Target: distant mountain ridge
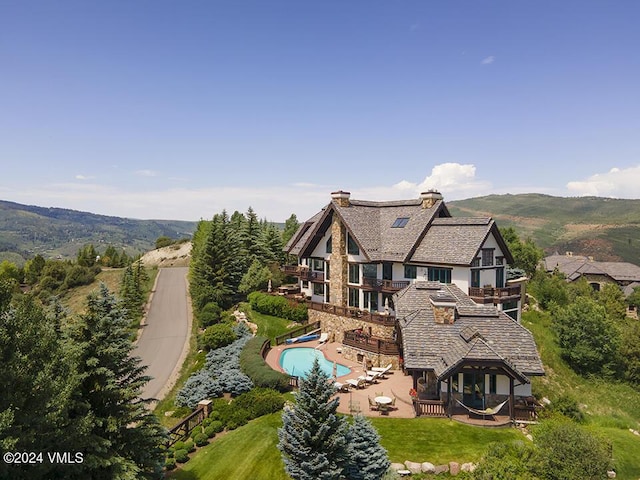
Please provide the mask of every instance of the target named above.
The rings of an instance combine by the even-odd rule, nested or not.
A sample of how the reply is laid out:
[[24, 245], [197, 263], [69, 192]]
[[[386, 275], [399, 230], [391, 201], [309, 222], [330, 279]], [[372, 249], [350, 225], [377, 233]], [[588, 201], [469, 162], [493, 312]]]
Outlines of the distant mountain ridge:
[[446, 202], [453, 216], [492, 216], [500, 227], [514, 227], [522, 238], [530, 237], [549, 254], [556, 252], [561, 253], [568, 251], [593, 257], [600, 261], [625, 261], [640, 265], [640, 199], [617, 199], [598, 197], [557, 197], [541, 194], [507, 194], [503, 195], [492, 195], [456, 201]]
[[190, 237], [195, 230], [197, 222], [162, 220], [141, 220], [102, 215], [62, 208], [51, 208], [18, 204], [14, 202], [0, 200], [0, 260], [7, 259], [16, 263], [20, 263], [38, 253], [46, 257], [73, 258], [84, 244], [93, 243], [100, 252], [102, 246], [112, 245], [126, 250], [129, 255], [137, 255], [155, 248], [155, 240], [161, 236], [176, 238]]

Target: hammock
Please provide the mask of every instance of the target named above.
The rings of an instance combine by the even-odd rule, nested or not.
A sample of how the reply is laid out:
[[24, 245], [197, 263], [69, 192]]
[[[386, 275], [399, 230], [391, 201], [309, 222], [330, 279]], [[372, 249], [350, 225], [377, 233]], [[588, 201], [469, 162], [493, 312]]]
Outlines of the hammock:
[[499, 413], [503, 406], [509, 402], [509, 399], [508, 399], [492, 408], [487, 408], [483, 410], [470, 407], [464, 404], [457, 399], [454, 400], [459, 404], [470, 412], [480, 416], [489, 415], [495, 415]]

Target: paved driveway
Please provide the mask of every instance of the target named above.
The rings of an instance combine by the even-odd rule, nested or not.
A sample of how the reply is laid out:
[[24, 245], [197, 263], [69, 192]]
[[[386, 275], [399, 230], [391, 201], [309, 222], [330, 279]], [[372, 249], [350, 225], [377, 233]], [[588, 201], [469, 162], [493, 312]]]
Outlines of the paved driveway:
[[145, 387], [141, 397], [161, 399], [176, 380], [183, 358], [183, 353], [188, 346], [188, 337], [190, 326], [190, 310], [187, 303], [187, 287], [186, 276], [189, 268], [184, 267], [160, 268], [150, 307], [143, 330], [133, 354], [139, 356], [142, 360], [142, 364], [149, 366], [145, 373], [153, 378]]

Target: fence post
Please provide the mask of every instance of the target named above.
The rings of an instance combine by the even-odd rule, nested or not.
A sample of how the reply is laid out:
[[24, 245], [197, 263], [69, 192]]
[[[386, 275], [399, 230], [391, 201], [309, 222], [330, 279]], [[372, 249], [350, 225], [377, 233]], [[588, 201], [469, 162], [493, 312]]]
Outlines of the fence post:
[[208, 417], [212, 410], [212, 400], [206, 399], [204, 400], [203, 400], [198, 403], [198, 407], [203, 409], [204, 417], [204, 419]]

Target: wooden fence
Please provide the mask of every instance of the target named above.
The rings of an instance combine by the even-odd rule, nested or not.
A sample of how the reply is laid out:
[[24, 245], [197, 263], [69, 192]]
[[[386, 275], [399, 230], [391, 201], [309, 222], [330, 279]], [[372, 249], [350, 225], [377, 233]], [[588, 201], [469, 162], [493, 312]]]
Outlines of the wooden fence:
[[417, 416], [443, 417], [447, 417], [447, 414], [444, 401], [436, 400], [424, 400], [414, 399], [413, 403], [415, 411]]
[[195, 428], [201, 424], [206, 417], [207, 413], [205, 407], [199, 406], [197, 409], [169, 430], [169, 439], [167, 443], [167, 447], [170, 447], [179, 441], [187, 438]]
[[308, 323], [298, 328], [293, 329], [285, 334], [275, 337], [275, 344], [280, 345], [286, 343], [286, 340], [300, 336], [318, 329], [320, 328], [320, 322], [319, 321], [311, 323]]

